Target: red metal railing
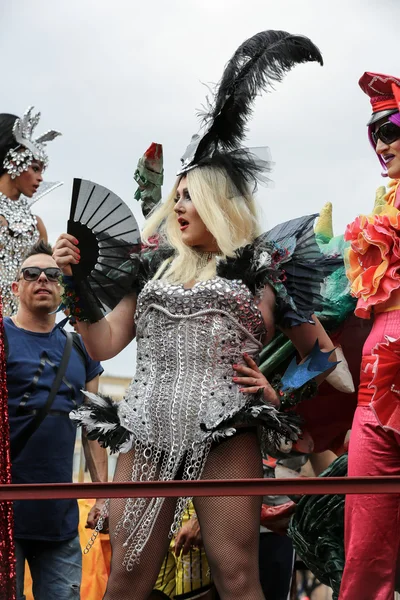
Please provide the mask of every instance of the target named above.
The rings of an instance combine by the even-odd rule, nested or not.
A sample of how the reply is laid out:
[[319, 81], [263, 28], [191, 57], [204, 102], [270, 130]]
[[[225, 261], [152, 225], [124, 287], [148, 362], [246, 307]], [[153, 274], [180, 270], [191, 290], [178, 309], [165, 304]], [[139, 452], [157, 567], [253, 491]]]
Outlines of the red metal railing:
[[34, 484], [16, 484], [0, 485], [0, 501], [30, 499], [116, 497], [124, 498], [133, 497], [226, 496], [255, 495], [267, 495], [274, 494], [278, 495], [349, 494], [400, 494], [400, 476], [391, 477], [342, 477], [320, 478], [274, 479], [174, 481], [106, 483]]

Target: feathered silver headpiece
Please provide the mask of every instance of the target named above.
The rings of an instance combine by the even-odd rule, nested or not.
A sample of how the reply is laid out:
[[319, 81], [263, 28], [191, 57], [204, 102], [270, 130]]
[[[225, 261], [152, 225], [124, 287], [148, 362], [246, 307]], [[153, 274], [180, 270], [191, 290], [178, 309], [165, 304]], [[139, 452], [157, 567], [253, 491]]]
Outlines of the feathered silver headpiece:
[[21, 118], [16, 119], [13, 128], [13, 134], [17, 143], [16, 147], [8, 152], [4, 160], [3, 166], [7, 172], [13, 179], [28, 169], [34, 159], [43, 163], [45, 168], [48, 164], [48, 158], [45, 144], [54, 139], [62, 133], [54, 130], [50, 130], [38, 137], [34, 139], [34, 131], [40, 120], [41, 113], [32, 114], [34, 106], [30, 106]]
[[237, 50], [225, 67], [222, 77], [213, 95], [212, 101], [208, 101], [202, 115], [203, 127], [200, 134], [194, 135], [181, 161], [182, 165], [178, 173], [180, 175], [195, 167], [209, 165], [220, 166], [227, 171], [235, 187], [240, 190], [249, 184], [255, 186], [258, 181], [266, 180], [265, 174], [270, 168], [270, 162], [260, 159], [259, 153], [243, 146], [247, 125], [252, 113], [252, 104], [261, 91], [269, 91], [297, 64], [315, 61], [322, 65], [323, 61], [320, 51], [309, 38], [299, 35], [293, 35], [283, 31], [268, 30], [259, 33], [245, 41]]

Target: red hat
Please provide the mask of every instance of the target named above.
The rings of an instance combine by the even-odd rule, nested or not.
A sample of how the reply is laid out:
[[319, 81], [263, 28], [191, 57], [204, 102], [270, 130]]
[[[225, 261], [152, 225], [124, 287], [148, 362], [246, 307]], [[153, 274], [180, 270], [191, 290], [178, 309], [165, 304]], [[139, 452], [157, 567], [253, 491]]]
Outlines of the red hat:
[[370, 125], [384, 117], [400, 111], [400, 79], [393, 76], [376, 73], [365, 72], [359, 81], [360, 87], [370, 98], [373, 113], [367, 125]]

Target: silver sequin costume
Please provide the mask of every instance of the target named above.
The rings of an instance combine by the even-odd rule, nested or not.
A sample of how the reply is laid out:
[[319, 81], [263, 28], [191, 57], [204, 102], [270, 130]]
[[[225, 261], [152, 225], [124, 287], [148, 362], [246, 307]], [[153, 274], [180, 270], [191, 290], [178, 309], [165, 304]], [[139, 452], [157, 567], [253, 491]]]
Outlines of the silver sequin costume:
[[0, 215], [8, 224], [5, 224], [0, 221], [0, 279], [1, 293], [3, 308], [3, 316], [9, 316], [13, 314], [17, 311], [18, 305], [16, 299], [11, 290], [11, 285], [15, 278], [24, 257], [32, 245], [38, 241], [40, 236], [38, 230], [36, 217], [32, 215], [28, 201], [24, 196], [17, 200], [11, 200], [3, 194], [0, 193]]
[[[190, 289], [153, 277], [170, 253], [167, 248], [132, 256], [133, 289], [138, 292], [137, 307], [135, 318], [137, 345], [137, 371], [123, 401], [119, 403], [90, 394], [87, 402], [70, 416], [86, 428], [91, 437], [115, 451], [127, 452], [133, 447], [132, 481], [170, 480], [176, 478], [199, 479], [213, 442], [234, 434], [238, 426], [247, 424], [260, 425], [261, 442], [267, 447], [276, 449], [287, 439], [295, 440], [300, 432], [299, 422], [292, 413], [279, 412], [274, 406], [263, 402], [262, 396], [240, 393], [240, 386], [232, 381], [234, 363], [243, 363], [244, 351], [257, 360], [266, 330], [256, 299], [266, 284], [272, 285], [276, 294], [276, 321], [286, 327], [312, 322], [311, 315], [319, 303], [321, 284], [329, 270], [324, 264], [313, 233], [314, 216], [310, 215], [278, 226], [255, 240], [252, 244], [237, 250], [234, 257], [217, 260], [217, 276], [210, 280], [198, 282]], [[150, 499], [128, 499], [116, 532], [123, 531], [126, 550], [124, 564], [129, 571], [139, 559], [163, 502], [162, 497]], [[172, 532], [178, 527], [187, 499], [181, 498], [178, 502]]]

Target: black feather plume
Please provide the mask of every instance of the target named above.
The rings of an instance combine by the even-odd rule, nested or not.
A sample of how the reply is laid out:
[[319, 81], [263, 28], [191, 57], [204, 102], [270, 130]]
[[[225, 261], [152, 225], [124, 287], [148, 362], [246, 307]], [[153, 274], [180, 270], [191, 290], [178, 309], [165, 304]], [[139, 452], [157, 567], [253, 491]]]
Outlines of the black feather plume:
[[269, 30], [258, 33], [244, 42], [237, 50], [226, 66], [223, 75], [215, 93], [214, 102], [209, 105], [207, 112], [202, 115], [208, 130], [198, 145], [193, 162], [200, 165], [201, 159], [212, 156], [213, 152], [226, 152], [237, 149], [246, 134], [246, 125], [252, 113], [252, 104], [259, 92], [273, 89], [274, 84], [281, 81], [287, 72], [297, 64], [308, 62], [317, 62], [322, 65], [323, 61], [321, 53], [309, 38], [299, 35], [292, 35], [284, 31]]

